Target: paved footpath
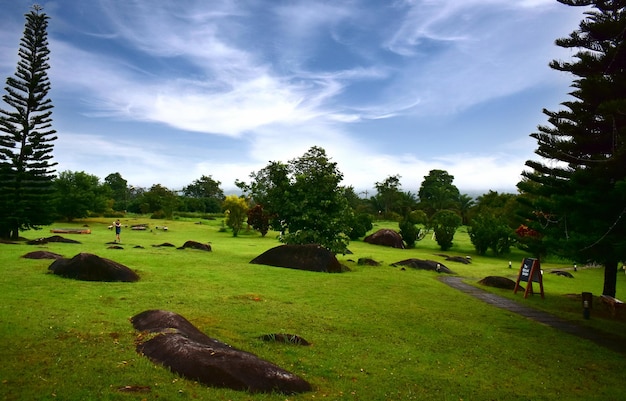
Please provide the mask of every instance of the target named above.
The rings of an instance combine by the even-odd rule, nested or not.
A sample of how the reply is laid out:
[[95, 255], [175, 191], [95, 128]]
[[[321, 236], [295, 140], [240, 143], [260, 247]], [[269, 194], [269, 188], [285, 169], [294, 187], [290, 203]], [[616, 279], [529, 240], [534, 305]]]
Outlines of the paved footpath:
[[523, 316], [567, 333], [593, 342], [623, 355], [626, 355], [626, 341], [618, 337], [608, 333], [604, 333], [588, 327], [580, 326], [548, 313], [531, 308], [517, 303], [509, 299], [493, 294], [481, 289], [463, 282], [461, 277], [449, 276], [443, 276], [439, 279], [444, 283], [452, 287], [477, 298], [487, 303]]

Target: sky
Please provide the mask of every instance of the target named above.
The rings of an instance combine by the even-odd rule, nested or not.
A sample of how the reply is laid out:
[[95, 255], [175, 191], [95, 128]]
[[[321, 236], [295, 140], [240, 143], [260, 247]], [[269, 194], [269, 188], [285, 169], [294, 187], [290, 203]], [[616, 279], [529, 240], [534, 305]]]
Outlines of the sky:
[[[250, 174], [264, 168], [271, 161], [289, 162], [316, 146], [322, 147], [344, 176], [342, 184], [371, 195], [376, 183], [399, 174], [402, 189], [416, 194], [424, 178], [432, 169], [447, 170], [462, 193], [515, 192], [527, 159], [536, 160], [536, 142], [529, 135], [548, 120], [541, 110], [558, 110], [569, 97], [573, 76], [548, 68], [550, 60], [571, 60], [576, 51], [555, 46], [554, 41], [576, 30], [587, 8], [565, 6], [553, 0], [288, 0], [59, 0], [38, 2], [49, 17], [48, 31], [53, 128], [58, 131], [53, 154], [57, 171], [83, 171], [101, 178], [117, 172], [133, 186], [150, 188], [155, 183], [177, 191], [206, 175], [220, 182], [226, 194], [235, 190], [234, 180], [249, 181]], [[0, 79], [14, 75], [26, 14], [33, 0], [0, 0]]]

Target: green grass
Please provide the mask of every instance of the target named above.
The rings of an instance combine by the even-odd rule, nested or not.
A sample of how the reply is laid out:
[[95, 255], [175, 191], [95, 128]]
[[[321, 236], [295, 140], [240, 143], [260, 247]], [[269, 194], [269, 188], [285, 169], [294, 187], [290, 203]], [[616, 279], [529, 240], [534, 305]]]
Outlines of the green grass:
[[[326, 274], [249, 264], [250, 259], [279, 244], [272, 232], [265, 238], [245, 232], [235, 239], [229, 232], [219, 232], [220, 221], [182, 219], [168, 222], [128, 217], [122, 224], [150, 223], [151, 227], [167, 225], [170, 231], [122, 231], [123, 250], [109, 249], [106, 243], [115, 239], [108, 220], [89, 220], [55, 227], [91, 226], [92, 235], [62, 235], [83, 242], [79, 244], [50, 243], [42, 246], [0, 244], [0, 400], [140, 400], [144, 399], [287, 400], [339, 399], [354, 400], [614, 400], [623, 399], [626, 358], [599, 346], [481, 302], [438, 281], [438, 273], [389, 267], [390, 263], [409, 258], [443, 260], [435, 242], [428, 236], [412, 250], [396, 250], [355, 241], [349, 245], [353, 254], [337, 257], [353, 271], [341, 274]], [[208, 335], [264, 358], [307, 379], [315, 391], [299, 395], [257, 394], [210, 388], [181, 378], [134, 352], [137, 334], [128, 321], [131, 316], [148, 309], [167, 309], [181, 314]], [[543, 263], [545, 299], [494, 289], [490, 291], [576, 322], [623, 336], [626, 348], [625, 320], [610, 318], [601, 305], [594, 305], [591, 320], [583, 320], [580, 300], [565, 294], [602, 293], [602, 269], [578, 270], [573, 280], [546, 273], [568, 265], [555, 260]], [[51, 261], [20, 258], [26, 253], [43, 249], [71, 257], [81, 252], [93, 253], [126, 265], [139, 273], [141, 280], [136, 283], [102, 283], [74, 281], [46, 273]], [[488, 275], [503, 275], [515, 279], [524, 254], [517, 251], [503, 259], [476, 256], [465, 232], [460, 231], [448, 255], [472, 255], [473, 264], [444, 263], [471, 284]], [[280, 332], [297, 334], [313, 344], [308, 347], [260, 341], [257, 336]], [[166, 241], [180, 247], [187, 239], [212, 244], [213, 252], [151, 247]], [[384, 263], [379, 267], [356, 266], [356, 259], [367, 256]], [[626, 299], [626, 276], [618, 275], [618, 298]], [[149, 386], [149, 392], [128, 393], [117, 390], [124, 386]], [[24, 233], [30, 238], [53, 235], [46, 231]], [[380, 222], [374, 229], [385, 227], [397, 228], [396, 223]]]

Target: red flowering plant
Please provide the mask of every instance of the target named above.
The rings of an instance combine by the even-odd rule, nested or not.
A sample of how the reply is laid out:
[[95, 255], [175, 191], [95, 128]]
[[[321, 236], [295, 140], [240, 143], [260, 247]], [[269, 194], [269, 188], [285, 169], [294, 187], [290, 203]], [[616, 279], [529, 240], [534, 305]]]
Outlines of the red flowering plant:
[[543, 237], [541, 233], [536, 230], [527, 226], [528, 225], [521, 224], [515, 231], [517, 237], [518, 247], [523, 250], [530, 252], [533, 256], [538, 257], [545, 252], [545, 247], [543, 244], [542, 239]]

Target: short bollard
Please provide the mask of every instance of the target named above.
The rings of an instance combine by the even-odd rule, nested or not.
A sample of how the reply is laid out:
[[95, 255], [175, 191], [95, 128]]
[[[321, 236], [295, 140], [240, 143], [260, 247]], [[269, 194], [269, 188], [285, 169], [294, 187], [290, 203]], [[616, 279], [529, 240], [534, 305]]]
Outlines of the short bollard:
[[590, 313], [592, 306], [592, 293], [588, 292], [584, 292], [582, 293], [582, 297], [583, 315], [584, 319], [590, 319]]

